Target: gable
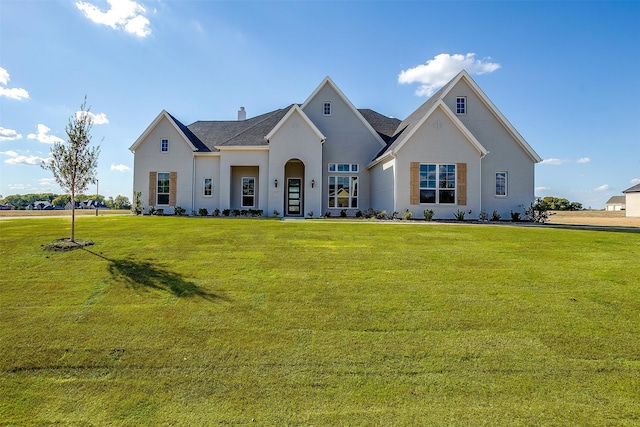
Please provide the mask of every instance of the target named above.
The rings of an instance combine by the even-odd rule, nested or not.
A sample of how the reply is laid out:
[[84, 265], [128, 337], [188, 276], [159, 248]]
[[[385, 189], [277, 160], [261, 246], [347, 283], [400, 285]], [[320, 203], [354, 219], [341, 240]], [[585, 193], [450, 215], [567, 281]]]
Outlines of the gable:
[[264, 138], [268, 142], [279, 132], [285, 127], [285, 124], [289, 125], [297, 133], [302, 132], [301, 125], [306, 127], [308, 131], [309, 131], [317, 137], [320, 142], [324, 142], [326, 138], [302, 110], [298, 105], [293, 105], [281, 120], [276, 125]]
[[[323, 134], [328, 135], [330, 129], [338, 129], [342, 132], [366, 132], [380, 147], [384, 147], [386, 144], [380, 135], [374, 129], [371, 125], [355, 107], [329, 77], [326, 77], [301, 106], [301, 108], [304, 112], [318, 128]], [[323, 107], [325, 102], [331, 102], [331, 115], [324, 115]]]
[[[537, 163], [542, 160], [540, 157], [486, 95], [464, 69], [451, 81], [445, 86], [439, 95], [452, 112], [456, 110], [456, 100], [458, 96], [462, 96], [467, 97], [467, 109], [466, 114], [458, 116], [468, 129], [481, 140], [480, 135], [489, 126], [500, 126], [524, 152], [533, 162]], [[492, 138], [481, 141], [486, 144], [490, 143]], [[487, 146], [490, 151], [492, 147]]]
[[[160, 134], [165, 134], [164, 137], [168, 137], [168, 134], [174, 132], [177, 134], [179, 140], [182, 140], [193, 152], [203, 150], [203, 147], [206, 152], [206, 147], [180, 122], [172, 116], [166, 111], [166, 110], [162, 110], [161, 112], [134, 143], [129, 149], [131, 152], [135, 153], [139, 146], [144, 142], [155, 132], [160, 132]], [[165, 126], [165, 129], [158, 129]]]

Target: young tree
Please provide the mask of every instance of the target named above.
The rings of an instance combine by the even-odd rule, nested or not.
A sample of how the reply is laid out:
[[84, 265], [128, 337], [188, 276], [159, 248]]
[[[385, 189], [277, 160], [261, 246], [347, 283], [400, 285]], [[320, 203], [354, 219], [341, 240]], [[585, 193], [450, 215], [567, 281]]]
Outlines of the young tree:
[[67, 142], [56, 142], [51, 150], [51, 159], [47, 162], [42, 162], [42, 167], [52, 172], [56, 181], [71, 197], [72, 216], [71, 231], [71, 241], [75, 243], [75, 205], [76, 195], [85, 191], [90, 183], [95, 182], [99, 152], [99, 147], [90, 147], [92, 123], [90, 109], [86, 105], [86, 96], [78, 112], [70, 118], [65, 130], [68, 138]]

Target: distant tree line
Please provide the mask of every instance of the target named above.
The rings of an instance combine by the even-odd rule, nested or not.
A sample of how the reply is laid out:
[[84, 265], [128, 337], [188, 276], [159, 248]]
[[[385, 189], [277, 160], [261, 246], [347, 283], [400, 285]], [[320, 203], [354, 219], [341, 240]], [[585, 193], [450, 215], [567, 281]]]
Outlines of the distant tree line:
[[547, 196], [539, 200], [540, 207], [545, 210], [564, 211], [572, 211], [583, 210], [582, 204], [578, 202], [570, 202], [568, 199], [555, 197], [551, 196]]
[[[28, 206], [37, 201], [47, 201], [55, 207], [64, 208], [70, 201], [72, 197], [68, 194], [59, 195], [52, 193], [31, 193], [33, 194], [11, 195], [0, 199], [0, 204], [9, 204], [18, 210], [25, 210]], [[103, 205], [110, 209], [125, 209], [127, 210], [131, 208], [131, 203], [128, 197], [119, 195], [114, 198], [110, 196], [107, 198], [101, 195], [81, 195], [76, 195], [76, 201], [82, 201], [91, 200], [96, 202], [101, 206]]]

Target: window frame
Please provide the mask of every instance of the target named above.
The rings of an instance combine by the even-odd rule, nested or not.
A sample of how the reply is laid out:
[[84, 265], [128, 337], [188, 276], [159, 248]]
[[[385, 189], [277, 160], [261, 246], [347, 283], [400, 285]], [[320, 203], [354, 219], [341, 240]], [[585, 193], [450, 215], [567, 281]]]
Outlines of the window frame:
[[[328, 208], [335, 209], [358, 209], [359, 203], [358, 197], [359, 189], [359, 175], [347, 175], [335, 174], [328, 177], [327, 195], [328, 197], [327, 204]], [[345, 188], [344, 182], [339, 182], [346, 179], [347, 185], [348, 196], [339, 196], [338, 193], [339, 188]], [[346, 206], [340, 204], [340, 199], [346, 199]], [[331, 193], [333, 187], [333, 196]]]
[[[170, 194], [171, 194], [171, 172], [156, 172], [156, 206], [169, 206], [171, 198]], [[166, 186], [166, 192], [162, 191], [161, 193], [161, 175], [166, 175], [166, 185], [162, 185], [164, 191]], [[166, 197], [166, 203], [160, 203], [160, 196]]]
[[323, 116], [331, 116], [332, 114], [332, 105], [331, 101], [324, 101], [323, 106]]
[[[458, 198], [458, 176], [457, 178], [458, 166], [454, 163], [419, 163], [419, 170], [418, 181], [419, 201], [419, 205], [456, 205]], [[444, 193], [452, 193], [451, 202], [442, 201]], [[427, 192], [433, 192], [433, 201], [425, 201]], [[423, 166], [426, 166], [424, 173]], [[447, 168], [443, 171], [441, 168]]]
[[[256, 206], [255, 203], [256, 192], [255, 189], [255, 177], [248, 176], [241, 178], [241, 207], [246, 208], [252, 208]], [[252, 194], [245, 194], [245, 180], [251, 180], [252, 184], [250, 189]], [[250, 205], [245, 204], [245, 198], [252, 198], [252, 204]]]
[[467, 97], [465, 96], [457, 96], [456, 99], [456, 114], [459, 115], [466, 115], [467, 113]]
[[359, 173], [359, 163], [328, 163], [328, 173]]
[[167, 138], [163, 139], [161, 139], [161, 143], [160, 152], [163, 153], [168, 153], [169, 151], [169, 139]]
[[[203, 197], [213, 197], [213, 178], [209, 177], [205, 177], [203, 180]], [[209, 188], [207, 188], [207, 181], [209, 181]], [[207, 194], [207, 189], [209, 190], [209, 194]]]
[[[495, 196], [498, 197], [508, 197], [508, 171], [496, 171], [495, 176]], [[499, 175], [503, 174], [503, 178], [504, 182], [503, 185], [504, 189], [503, 190], [504, 194], [500, 194], [499, 191]]]

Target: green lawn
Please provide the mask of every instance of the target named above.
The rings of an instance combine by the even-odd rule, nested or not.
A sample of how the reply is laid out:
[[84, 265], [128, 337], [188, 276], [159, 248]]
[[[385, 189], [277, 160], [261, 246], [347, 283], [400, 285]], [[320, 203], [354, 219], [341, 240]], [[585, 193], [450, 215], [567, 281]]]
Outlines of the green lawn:
[[46, 252], [41, 247], [70, 233], [67, 218], [0, 220], [0, 424], [17, 425], [379, 425], [631, 426], [640, 424], [640, 233], [501, 226], [354, 222], [109, 216], [77, 218], [76, 237], [95, 241], [86, 251]]

